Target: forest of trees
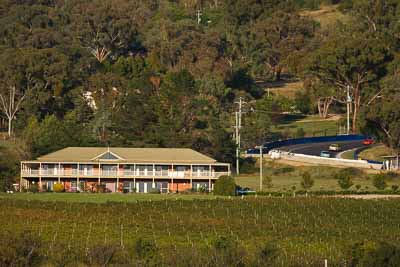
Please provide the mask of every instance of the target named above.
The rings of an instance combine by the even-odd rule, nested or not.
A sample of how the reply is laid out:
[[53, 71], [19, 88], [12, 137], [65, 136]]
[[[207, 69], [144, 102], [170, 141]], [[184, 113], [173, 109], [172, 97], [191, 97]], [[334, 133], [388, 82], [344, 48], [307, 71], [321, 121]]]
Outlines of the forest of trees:
[[[372, 134], [394, 149], [400, 147], [400, 112], [396, 105], [400, 99], [399, 83], [400, 21], [400, 3], [395, 0], [364, 0], [328, 1], [306, 0], [81, 0], [37, 0], [33, 1], [0, 0], [0, 107], [4, 130], [11, 136], [16, 136], [25, 143], [30, 156], [37, 156], [67, 146], [93, 146], [97, 145], [126, 146], [190, 147], [226, 162], [233, 162], [235, 145], [232, 139], [232, 126], [234, 119], [235, 101], [241, 96], [257, 110], [245, 117], [244, 143], [250, 146], [262, 141], [269, 135], [271, 126], [276, 120], [271, 114], [288, 110], [287, 98], [266, 95], [259, 81], [275, 81], [287, 79], [304, 81], [304, 90], [298, 93], [293, 103], [296, 110], [326, 117], [332, 103], [344, 105], [346, 88], [350, 87], [352, 98], [352, 131]], [[302, 13], [305, 9], [317, 9], [321, 4], [338, 4], [338, 8], [346, 17], [346, 21], [340, 21], [327, 28]]]

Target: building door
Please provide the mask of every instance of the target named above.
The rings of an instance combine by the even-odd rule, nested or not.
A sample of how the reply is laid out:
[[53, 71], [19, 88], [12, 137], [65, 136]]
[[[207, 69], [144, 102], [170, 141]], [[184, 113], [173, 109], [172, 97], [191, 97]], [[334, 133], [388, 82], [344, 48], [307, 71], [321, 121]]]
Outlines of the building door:
[[71, 185], [70, 190], [72, 192], [77, 192], [77, 181], [73, 181], [75, 180], [71, 181]]

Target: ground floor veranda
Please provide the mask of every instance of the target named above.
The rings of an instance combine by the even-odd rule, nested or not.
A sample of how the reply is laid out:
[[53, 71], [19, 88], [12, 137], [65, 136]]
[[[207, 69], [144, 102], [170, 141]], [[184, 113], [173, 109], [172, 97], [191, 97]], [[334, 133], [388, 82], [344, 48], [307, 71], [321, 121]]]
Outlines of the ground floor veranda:
[[158, 179], [154, 178], [150, 179], [136, 178], [79, 178], [71, 177], [73, 178], [32, 177], [27, 178], [21, 178], [21, 187], [29, 190], [33, 185], [38, 186], [38, 190], [42, 192], [50, 192], [54, 191], [54, 186], [57, 182], [63, 184], [64, 190], [66, 192], [98, 192], [113, 193], [117, 192], [126, 193], [149, 193], [153, 192], [166, 193], [171, 192], [198, 191], [209, 192], [213, 191], [214, 185], [216, 179]]

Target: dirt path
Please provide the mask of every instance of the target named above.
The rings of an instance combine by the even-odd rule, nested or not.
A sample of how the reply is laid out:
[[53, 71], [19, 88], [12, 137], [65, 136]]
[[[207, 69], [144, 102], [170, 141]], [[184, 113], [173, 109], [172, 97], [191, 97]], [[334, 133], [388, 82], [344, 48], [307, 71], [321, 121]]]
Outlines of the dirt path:
[[387, 195], [371, 194], [368, 194], [364, 195], [341, 195], [333, 196], [331, 197], [340, 198], [348, 198], [355, 199], [372, 200], [382, 199], [386, 200], [391, 199], [396, 199], [400, 198], [400, 195]]

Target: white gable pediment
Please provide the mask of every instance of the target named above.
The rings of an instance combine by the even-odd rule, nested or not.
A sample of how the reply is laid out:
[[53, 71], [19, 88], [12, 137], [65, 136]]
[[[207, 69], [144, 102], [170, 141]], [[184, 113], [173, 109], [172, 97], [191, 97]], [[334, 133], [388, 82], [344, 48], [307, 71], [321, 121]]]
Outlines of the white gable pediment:
[[97, 160], [112, 161], [123, 160], [123, 158], [116, 154], [110, 151], [107, 151], [99, 155], [92, 159], [93, 160]]

